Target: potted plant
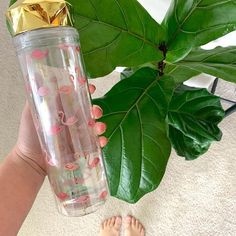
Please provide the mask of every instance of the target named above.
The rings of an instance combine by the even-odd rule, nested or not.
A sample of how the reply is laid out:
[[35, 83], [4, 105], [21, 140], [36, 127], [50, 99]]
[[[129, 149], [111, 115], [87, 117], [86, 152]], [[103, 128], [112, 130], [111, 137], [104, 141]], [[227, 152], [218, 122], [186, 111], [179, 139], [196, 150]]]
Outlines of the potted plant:
[[[91, 78], [103, 76], [111, 72], [118, 66], [128, 67], [121, 75], [121, 80], [103, 97], [93, 101], [104, 109], [102, 121], [106, 122], [108, 127], [106, 135], [109, 139], [109, 144], [103, 150], [111, 195], [118, 198], [131, 203], [137, 202], [141, 197], [157, 188], [164, 174], [172, 147], [176, 150], [177, 154], [189, 160], [195, 159], [207, 151], [213, 141], [220, 141], [222, 133], [218, 126], [219, 122], [225, 117], [225, 112], [221, 106], [220, 99], [204, 89], [198, 89], [185, 86], [183, 82], [201, 73], [205, 73], [235, 83], [236, 79], [236, 47], [220, 47], [210, 50], [204, 50], [199, 47], [236, 29], [236, 1], [187, 0], [173, 0], [169, 9], [162, 23], [158, 24], [136, 0], [68, 0], [74, 8], [74, 23], [80, 33], [82, 49], [87, 70]], [[16, 1], [12, 0], [11, 4]]]

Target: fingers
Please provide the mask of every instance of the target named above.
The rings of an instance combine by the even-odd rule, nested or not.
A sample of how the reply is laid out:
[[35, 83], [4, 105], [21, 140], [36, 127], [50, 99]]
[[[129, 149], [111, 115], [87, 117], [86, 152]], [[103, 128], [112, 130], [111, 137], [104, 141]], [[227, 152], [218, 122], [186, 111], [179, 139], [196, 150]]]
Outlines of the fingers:
[[[106, 130], [107, 127], [105, 123], [101, 122], [96, 122], [95, 125], [95, 130], [97, 134], [98, 135], [99, 135], [103, 134]], [[92, 110], [92, 114], [95, 119], [98, 119], [102, 117], [103, 113], [102, 109], [98, 106], [97, 105], [93, 105]], [[102, 136], [100, 137], [99, 138], [99, 142], [101, 147], [103, 148], [107, 144], [108, 140], [106, 137]]]
[[99, 142], [101, 147], [102, 147], [103, 149], [104, 145], [105, 147], [108, 141], [108, 139], [106, 137], [102, 136], [100, 137], [99, 138]]
[[95, 85], [91, 84], [89, 84], [89, 91], [92, 95], [94, 93], [96, 89]]
[[95, 119], [98, 119], [102, 117], [103, 113], [102, 109], [98, 106], [97, 105], [93, 105], [92, 110], [92, 114]]
[[103, 134], [106, 130], [106, 124], [102, 122], [96, 122], [95, 124], [95, 128], [94, 126], [97, 135], [99, 135]]

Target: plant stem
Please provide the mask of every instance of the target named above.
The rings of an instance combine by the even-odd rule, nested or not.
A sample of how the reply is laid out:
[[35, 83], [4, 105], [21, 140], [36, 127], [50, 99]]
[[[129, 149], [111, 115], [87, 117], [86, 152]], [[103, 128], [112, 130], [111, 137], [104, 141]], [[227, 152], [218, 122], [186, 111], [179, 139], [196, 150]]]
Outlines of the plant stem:
[[160, 62], [158, 64], [159, 75], [162, 76], [164, 75], [164, 69], [166, 65], [165, 61], [166, 57], [167, 49], [166, 45], [164, 43], [159, 46], [159, 50], [163, 52], [163, 55], [164, 59]]

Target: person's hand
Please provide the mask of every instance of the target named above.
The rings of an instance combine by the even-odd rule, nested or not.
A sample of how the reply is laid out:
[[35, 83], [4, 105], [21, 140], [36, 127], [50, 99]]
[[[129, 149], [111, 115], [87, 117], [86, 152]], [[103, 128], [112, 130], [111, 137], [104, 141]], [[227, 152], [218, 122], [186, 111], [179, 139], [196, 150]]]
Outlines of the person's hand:
[[[36, 130], [33, 121], [28, 103], [26, 103], [22, 114], [19, 131], [18, 140], [14, 150], [18, 157], [19, 157], [25, 161], [40, 174], [46, 176], [46, 168], [44, 158], [44, 154], [42, 151]], [[95, 127], [94, 127], [96, 131], [97, 135], [102, 135], [106, 129], [106, 125], [101, 122], [96, 122]], [[102, 117], [102, 109], [95, 105], [92, 108], [92, 113], [95, 119], [98, 119]], [[101, 136], [99, 138], [101, 148], [107, 144], [107, 137]], [[95, 86], [90, 84], [89, 89], [91, 94], [95, 92]]]

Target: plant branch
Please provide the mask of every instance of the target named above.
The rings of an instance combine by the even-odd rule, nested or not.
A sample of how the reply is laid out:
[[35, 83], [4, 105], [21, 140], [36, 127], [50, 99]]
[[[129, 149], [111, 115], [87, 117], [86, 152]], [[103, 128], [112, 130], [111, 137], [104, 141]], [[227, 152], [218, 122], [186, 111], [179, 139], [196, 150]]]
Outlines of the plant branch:
[[164, 42], [163, 45], [162, 43], [159, 47], [159, 50], [162, 51], [164, 59], [160, 62], [158, 64], [159, 75], [162, 76], [164, 75], [164, 69], [166, 65], [165, 61], [167, 52], [167, 48]]

